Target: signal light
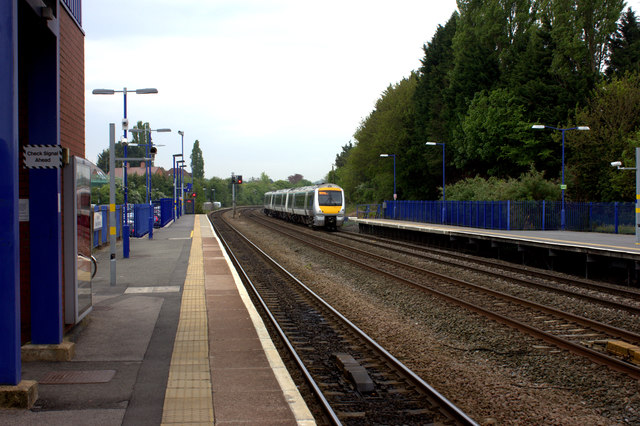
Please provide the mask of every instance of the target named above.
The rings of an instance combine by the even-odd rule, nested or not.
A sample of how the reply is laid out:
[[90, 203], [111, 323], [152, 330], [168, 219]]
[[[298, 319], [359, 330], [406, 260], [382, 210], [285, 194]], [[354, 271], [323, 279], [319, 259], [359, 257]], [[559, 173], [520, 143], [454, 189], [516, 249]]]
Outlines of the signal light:
[[196, 198], [196, 194], [194, 191], [192, 194], [192, 198]]
[[238, 175], [237, 178], [237, 182], [238, 184], [242, 184], [243, 182], [243, 180], [242, 175]]

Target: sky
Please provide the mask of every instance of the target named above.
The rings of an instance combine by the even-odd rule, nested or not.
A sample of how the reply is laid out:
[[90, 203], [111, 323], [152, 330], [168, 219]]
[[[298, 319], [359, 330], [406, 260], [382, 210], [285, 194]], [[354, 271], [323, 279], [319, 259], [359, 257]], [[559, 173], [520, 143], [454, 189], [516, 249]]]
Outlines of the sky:
[[184, 152], [189, 170], [193, 143], [197, 139], [203, 154], [206, 178], [227, 178], [233, 173], [243, 175], [245, 181], [264, 173], [276, 181], [298, 173], [313, 182], [324, 179], [344, 145], [350, 141], [361, 122], [374, 109], [376, 101], [387, 87], [398, 82], [420, 67], [424, 44], [430, 41], [439, 25], [444, 25], [456, 9], [455, 0], [426, 1], [332, 0], [317, 2], [294, 0], [112, 0], [83, 2], [82, 21], [85, 37], [86, 158], [95, 163], [99, 153], [108, 148], [109, 123], [115, 123], [118, 137], [122, 134], [123, 94], [93, 95], [92, 89], [122, 89], [158, 88], [158, 94], [127, 94], [127, 115], [131, 126], [139, 121], [149, 122], [152, 129], [171, 128], [172, 133], [155, 133], [152, 140], [159, 145], [155, 165], [168, 169], [172, 167], [172, 155], [182, 153], [180, 130], [184, 131]]
[[[351, 141], [359, 125], [373, 110], [376, 102], [387, 87], [398, 82], [420, 67], [424, 44], [430, 41], [439, 25], [445, 25], [456, 8], [455, 0], [399, 0], [394, 2], [378, 0], [326, 0], [322, 2], [295, 0], [111, 0], [83, 2], [82, 21], [85, 37], [86, 158], [93, 162], [108, 145], [109, 123], [115, 123], [118, 136], [122, 134], [123, 94], [93, 95], [91, 90], [99, 88], [122, 90], [157, 88], [158, 94], [128, 94], [127, 99], [128, 118], [131, 125], [141, 121], [150, 123], [152, 129], [171, 128], [172, 133], [154, 133], [153, 142], [159, 145], [155, 165], [171, 169], [173, 155], [183, 151], [179, 130], [184, 131], [184, 156], [189, 170], [193, 142], [198, 139], [204, 158], [205, 177], [228, 178], [232, 173], [243, 175], [245, 181], [265, 173], [275, 181], [298, 173], [313, 182], [324, 179], [344, 145]], [[638, 12], [640, 0], [633, 0], [626, 3]]]

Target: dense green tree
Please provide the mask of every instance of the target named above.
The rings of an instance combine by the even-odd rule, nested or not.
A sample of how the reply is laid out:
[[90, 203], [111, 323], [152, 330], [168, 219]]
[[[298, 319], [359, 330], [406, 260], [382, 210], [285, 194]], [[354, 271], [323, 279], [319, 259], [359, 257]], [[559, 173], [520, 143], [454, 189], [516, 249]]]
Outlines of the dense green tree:
[[[128, 132], [127, 158], [144, 158], [146, 152], [145, 145], [145, 133], [133, 132]], [[109, 156], [110, 150], [108, 147], [98, 155], [96, 165], [106, 173], [109, 173]], [[115, 142], [115, 158], [124, 158], [124, 144], [120, 141]], [[134, 129], [149, 129], [149, 123], [143, 123], [139, 120]], [[140, 167], [141, 161], [128, 161], [128, 167]], [[122, 161], [116, 159], [116, 168], [122, 167]]]
[[635, 173], [622, 172], [610, 166], [610, 162], [619, 160], [631, 167], [635, 166], [635, 147], [640, 146], [640, 76], [636, 73], [619, 79], [615, 78], [610, 82], [600, 84], [594, 92], [590, 104], [579, 112], [576, 119], [578, 123], [587, 123], [590, 127], [590, 132], [577, 132], [567, 133], [567, 140], [570, 183], [567, 194], [571, 199], [585, 201], [614, 201], [627, 200], [631, 201], [635, 199]]
[[452, 118], [452, 105], [448, 100], [452, 98], [449, 88], [450, 84], [449, 77], [454, 65], [453, 40], [456, 30], [456, 25], [459, 15], [455, 12], [444, 27], [439, 25], [430, 43], [423, 46], [424, 56], [421, 61], [422, 65], [418, 71], [416, 87], [414, 96], [416, 124], [416, 132], [415, 139], [425, 141], [431, 140], [450, 141]]
[[456, 165], [461, 168], [479, 171], [486, 170], [486, 174], [501, 177], [519, 175], [531, 165], [535, 163], [538, 156], [548, 157], [549, 153], [539, 149], [530, 129], [530, 123], [524, 119], [524, 108], [516, 103], [515, 99], [507, 89], [496, 89], [490, 92], [482, 91], [477, 93], [470, 105], [459, 131], [465, 133], [457, 139], [463, 142], [458, 147], [458, 155]]
[[611, 36], [611, 54], [607, 61], [606, 75], [610, 77], [614, 75], [622, 76], [627, 72], [636, 72], [640, 71], [640, 25], [633, 10], [629, 8], [623, 15], [618, 25], [617, 31]]
[[190, 155], [191, 163], [192, 175], [194, 179], [204, 179], [204, 163], [202, 151], [200, 148], [199, 140], [196, 140], [193, 146], [191, 156]]

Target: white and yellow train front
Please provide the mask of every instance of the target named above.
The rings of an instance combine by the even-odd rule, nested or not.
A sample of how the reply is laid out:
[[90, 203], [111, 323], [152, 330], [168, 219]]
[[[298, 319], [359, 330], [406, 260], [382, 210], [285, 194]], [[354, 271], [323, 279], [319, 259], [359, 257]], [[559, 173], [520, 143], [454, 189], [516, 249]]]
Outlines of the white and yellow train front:
[[334, 229], [342, 225], [344, 221], [345, 207], [344, 192], [339, 186], [332, 184], [321, 184], [312, 186], [286, 189], [265, 193], [264, 213], [268, 215], [312, 226]]

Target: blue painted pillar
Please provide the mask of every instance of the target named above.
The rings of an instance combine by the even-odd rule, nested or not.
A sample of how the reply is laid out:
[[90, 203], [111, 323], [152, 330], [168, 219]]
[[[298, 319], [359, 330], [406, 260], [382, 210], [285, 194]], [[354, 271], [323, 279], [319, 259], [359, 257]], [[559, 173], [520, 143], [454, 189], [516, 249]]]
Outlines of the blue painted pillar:
[[[30, 169], [29, 174], [29, 201], [30, 251], [32, 334], [32, 344], [58, 344], [62, 342], [63, 323], [62, 276], [61, 191], [61, 169]], [[47, 29], [42, 29], [30, 47], [31, 60], [27, 66], [28, 90], [28, 124], [29, 144], [42, 144], [59, 145], [59, 90], [58, 37]]]
[[19, 284], [20, 274], [19, 245], [20, 241], [18, 207], [19, 200], [18, 181], [18, 118], [17, 53], [18, 49], [17, 38], [17, 2], [12, 0], [0, 0], [0, 100], [0, 171], [0, 244], [0, 255], [3, 265], [0, 269], [0, 385], [17, 385], [21, 378], [20, 339], [20, 305]]

